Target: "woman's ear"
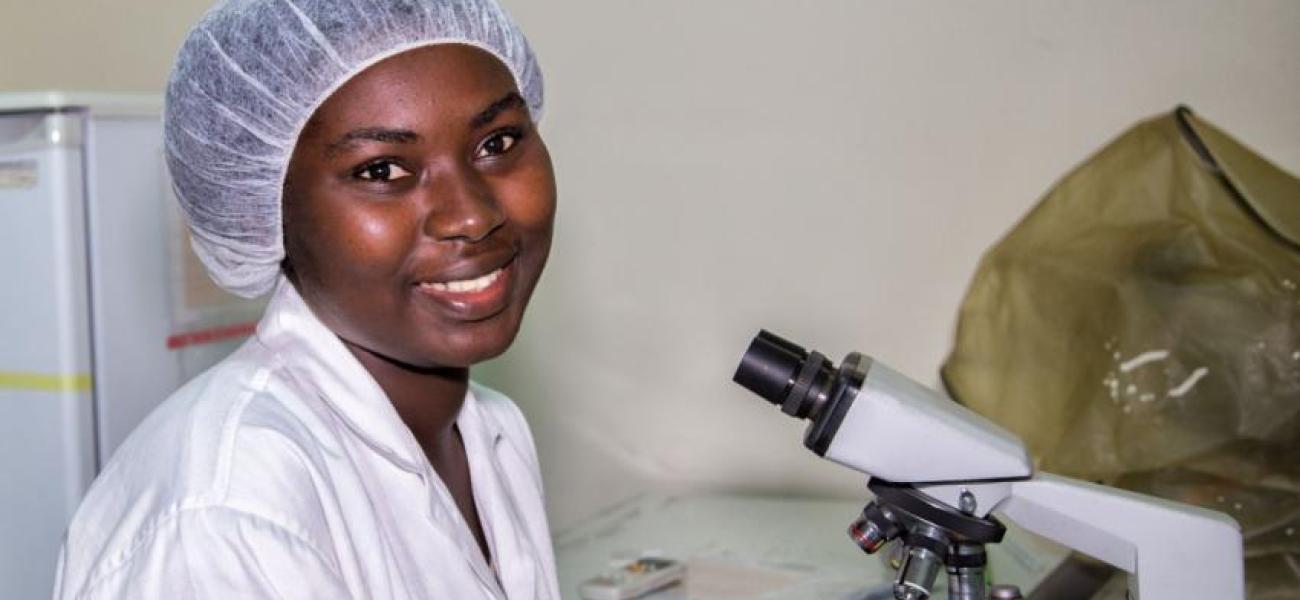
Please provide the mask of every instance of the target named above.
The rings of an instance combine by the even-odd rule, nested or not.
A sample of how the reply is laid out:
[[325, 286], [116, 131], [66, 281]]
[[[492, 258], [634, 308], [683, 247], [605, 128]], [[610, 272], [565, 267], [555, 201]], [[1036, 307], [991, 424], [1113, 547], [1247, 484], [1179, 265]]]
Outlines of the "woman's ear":
[[280, 270], [296, 287], [298, 286], [297, 275], [290, 256], [289, 230], [290, 228], [288, 204], [293, 201], [294, 194], [291, 176], [286, 176], [281, 192], [281, 245], [285, 255], [280, 262]]

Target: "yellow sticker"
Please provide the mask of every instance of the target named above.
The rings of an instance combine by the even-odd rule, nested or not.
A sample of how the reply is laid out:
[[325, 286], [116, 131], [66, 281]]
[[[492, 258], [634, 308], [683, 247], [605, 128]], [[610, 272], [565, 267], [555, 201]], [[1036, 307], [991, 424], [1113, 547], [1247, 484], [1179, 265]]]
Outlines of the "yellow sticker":
[[61, 392], [78, 392], [91, 390], [92, 385], [92, 377], [88, 374], [76, 374], [60, 375], [25, 372], [0, 371], [0, 389], [14, 389], [34, 391]]

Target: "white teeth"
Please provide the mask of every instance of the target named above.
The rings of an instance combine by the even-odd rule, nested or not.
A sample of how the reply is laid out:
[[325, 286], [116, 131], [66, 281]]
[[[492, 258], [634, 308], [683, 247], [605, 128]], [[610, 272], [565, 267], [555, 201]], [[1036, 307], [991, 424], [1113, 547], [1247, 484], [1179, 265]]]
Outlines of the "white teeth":
[[477, 292], [487, 288], [498, 279], [502, 272], [502, 269], [498, 269], [477, 279], [445, 282], [425, 282], [418, 284], [422, 287], [426, 287], [438, 291], [457, 293], [468, 293]]

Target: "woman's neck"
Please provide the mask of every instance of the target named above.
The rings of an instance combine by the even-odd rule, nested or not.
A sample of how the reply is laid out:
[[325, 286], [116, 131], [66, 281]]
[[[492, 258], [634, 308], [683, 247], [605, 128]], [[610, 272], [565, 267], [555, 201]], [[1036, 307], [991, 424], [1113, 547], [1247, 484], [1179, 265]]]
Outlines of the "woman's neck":
[[469, 368], [422, 368], [400, 363], [344, 340], [344, 344], [377, 382], [426, 453], [437, 455], [447, 451], [453, 442], [452, 430], [467, 392], [469, 377]]

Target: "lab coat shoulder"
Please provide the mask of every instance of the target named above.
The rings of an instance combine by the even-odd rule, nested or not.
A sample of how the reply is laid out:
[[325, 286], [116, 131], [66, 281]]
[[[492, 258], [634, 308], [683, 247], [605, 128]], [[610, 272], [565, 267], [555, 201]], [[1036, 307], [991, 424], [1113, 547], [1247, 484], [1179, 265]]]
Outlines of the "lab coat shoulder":
[[[91, 487], [67, 534], [55, 598], [182, 597], [346, 597], [338, 578], [336, 557], [327, 551], [328, 527], [315, 491], [327, 479], [321, 474], [329, 454], [337, 452], [328, 438], [310, 433], [323, 431], [318, 412], [290, 383], [275, 357], [251, 341], [240, 350], [169, 397], [125, 441]], [[276, 588], [288, 580], [296, 582], [294, 590]]]

